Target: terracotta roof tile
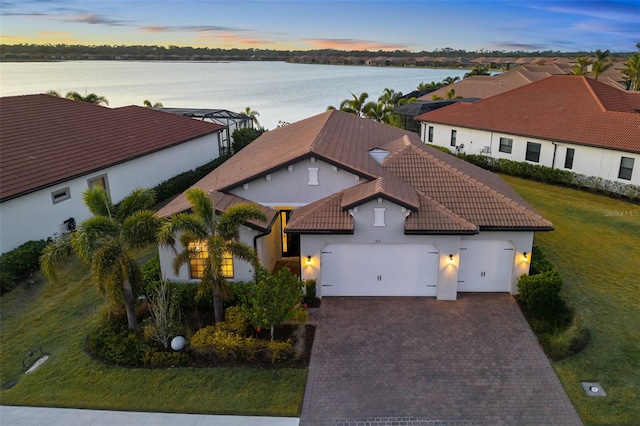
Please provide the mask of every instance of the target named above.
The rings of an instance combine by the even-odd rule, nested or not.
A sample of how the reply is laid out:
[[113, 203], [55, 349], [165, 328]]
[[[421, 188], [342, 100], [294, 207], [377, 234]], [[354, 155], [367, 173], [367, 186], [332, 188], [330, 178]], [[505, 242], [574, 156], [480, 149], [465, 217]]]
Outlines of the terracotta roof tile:
[[613, 149], [631, 152], [640, 152], [640, 115], [637, 111], [637, 107], [640, 102], [640, 94], [620, 90], [586, 77], [576, 76], [552, 76], [543, 80], [473, 103], [458, 103], [418, 116], [415, 120], [486, 130]]
[[[331, 111], [266, 133], [200, 181], [194, 185], [209, 191], [225, 191], [306, 157], [313, 156], [364, 177], [366, 182], [294, 210], [287, 226], [287, 232], [308, 233], [336, 232], [341, 233], [353, 232], [353, 219], [346, 210], [380, 196], [407, 208], [411, 211], [405, 224], [406, 233], [474, 233], [481, 229], [553, 230], [552, 224], [544, 219], [498, 176], [448, 154], [429, 147], [420, 141], [418, 135], [339, 111]], [[182, 194], [161, 210], [161, 215], [171, 215], [189, 207]], [[368, 152], [376, 148], [387, 150], [389, 154], [379, 165]]]
[[323, 199], [299, 208], [293, 211], [286, 227], [286, 232], [303, 233], [325, 233], [329, 232], [348, 233], [353, 233], [354, 227], [354, 223], [353, 218], [348, 211], [342, 208], [341, 203], [343, 192], [339, 192]]
[[219, 131], [225, 127], [142, 107], [132, 106], [114, 109], [42, 94], [0, 98], [0, 147], [2, 154], [0, 158], [0, 199], [5, 200], [78, 176], [195, 139]]
[[[227, 194], [216, 191], [209, 191], [208, 194], [213, 201], [216, 213], [220, 214], [230, 207], [241, 203], [258, 205], [267, 218], [267, 222], [257, 221], [251, 221], [247, 224], [261, 231], [266, 231], [278, 216], [278, 212], [270, 207], [263, 206], [241, 197], [231, 194]], [[173, 203], [165, 206], [158, 211], [157, 215], [161, 217], [168, 217], [176, 214], [190, 211], [192, 207], [190, 203], [182, 196], [179, 203]]]

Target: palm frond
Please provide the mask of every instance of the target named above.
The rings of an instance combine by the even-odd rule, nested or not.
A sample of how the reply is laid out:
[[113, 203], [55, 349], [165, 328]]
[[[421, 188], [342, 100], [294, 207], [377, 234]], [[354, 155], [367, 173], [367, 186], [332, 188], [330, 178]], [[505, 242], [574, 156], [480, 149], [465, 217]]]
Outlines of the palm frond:
[[72, 242], [73, 248], [77, 255], [87, 263], [90, 263], [94, 253], [97, 249], [103, 245], [106, 240], [118, 239], [120, 232], [120, 225], [110, 218], [105, 216], [95, 216], [82, 222], [72, 236]]
[[186, 264], [189, 264], [191, 258], [196, 252], [191, 252], [187, 249], [186, 249], [176, 254], [172, 262], [173, 271], [175, 275], [178, 275], [181, 267]]
[[108, 240], [95, 251], [91, 263], [91, 268], [92, 278], [98, 289], [100, 295], [105, 296], [115, 302], [122, 302], [122, 295], [121, 284], [126, 272], [123, 263], [126, 257], [123, 247], [115, 240]]
[[258, 256], [255, 249], [247, 244], [242, 242], [236, 241], [231, 241], [226, 244], [227, 251], [231, 253], [235, 257], [242, 260], [246, 261], [252, 264], [256, 269], [260, 262]]
[[40, 258], [40, 268], [44, 275], [52, 281], [56, 280], [57, 276], [56, 272], [59, 264], [64, 260], [71, 256], [74, 252], [70, 236], [66, 235], [58, 240], [46, 246]]
[[150, 209], [155, 204], [155, 193], [152, 189], [148, 189], [137, 187], [119, 203], [115, 215], [118, 221], [122, 223], [126, 218], [132, 215], [137, 211]]
[[185, 213], [180, 213], [170, 218], [162, 223], [157, 233], [157, 240], [159, 244], [165, 247], [175, 247], [176, 236], [186, 234], [194, 237], [189, 240], [200, 239], [204, 239], [209, 233], [207, 226], [201, 219], [193, 214]]
[[156, 235], [162, 224], [162, 219], [155, 215], [154, 211], [146, 210], [141, 210], [131, 214], [124, 220], [122, 228], [122, 235], [126, 243], [133, 248], [142, 248], [155, 241], [156, 241]]
[[242, 224], [251, 220], [267, 221], [266, 217], [259, 206], [255, 204], [241, 203], [230, 207], [221, 215], [216, 226], [216, 229], [223, 238], [227, 240], [233, 239], [238, 240], [239, 238], [239, 229]]
[[86, 190], [83, 194], [83, 202], [88, 208], [90, 212], [96, 216], [102, 216], [111, 217], [114, 211], [114, 206], [113, 206], [109, 195], [105, 188], [97, 185]]
[[195, 187], [187, 190], [185, 194], [186, 198], [190, 203], [192, 205], [193, 213], [201, 219], [208, 227], [208, 229], [212, 232], [215, 226], [215, 214], [213, 201], [206, 192], [199, 188]]

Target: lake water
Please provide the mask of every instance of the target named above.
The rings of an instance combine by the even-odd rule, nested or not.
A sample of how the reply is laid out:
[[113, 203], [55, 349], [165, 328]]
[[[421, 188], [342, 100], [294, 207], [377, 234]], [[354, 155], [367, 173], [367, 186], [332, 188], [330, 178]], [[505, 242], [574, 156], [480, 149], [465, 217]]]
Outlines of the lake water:
[[164, 107], [223, 109], [241, 112], [248, 106], [259, 112], [260, 124], [269, 129], [274, 129], [280, 120], [291, 123], [325, 111], [329, 105], [338, 106], [343, 99], [365, 92], [369, 93], [369, 100], [376, 100], [388, 88], [405, 93], [411, 92], [422, 82], [440, 82], [447, 77], [462, 77], [469, 70], [294, 64], [279, 62], [171, 62], [149, 61], [66, 61], [54, 62], [0, 63], [0, 96], [7, 96], [40, 93], [55, 90], [64, 96], [68, 91], [76, 91], [82, 94], [94, 93], [107, 98], [110, 107], [133, 105], [143, 105], [144, 100], [162, 103]]

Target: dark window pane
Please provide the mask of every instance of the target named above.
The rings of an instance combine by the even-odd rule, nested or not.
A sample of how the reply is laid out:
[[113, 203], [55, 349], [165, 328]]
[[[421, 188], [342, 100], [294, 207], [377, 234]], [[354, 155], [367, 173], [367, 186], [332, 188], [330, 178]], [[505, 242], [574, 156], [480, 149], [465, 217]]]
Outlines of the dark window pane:
[[575, 149], [571, 148], [567, 148], [566, 152], [565, 163], [564, 167], [568, 169], [572, 169], [574, 157]]
[[525, 160], [535, 162], [539, 162], [541, 148], [541, 144], [537, 143], [527, 142], [527, 149], [526, 153]]

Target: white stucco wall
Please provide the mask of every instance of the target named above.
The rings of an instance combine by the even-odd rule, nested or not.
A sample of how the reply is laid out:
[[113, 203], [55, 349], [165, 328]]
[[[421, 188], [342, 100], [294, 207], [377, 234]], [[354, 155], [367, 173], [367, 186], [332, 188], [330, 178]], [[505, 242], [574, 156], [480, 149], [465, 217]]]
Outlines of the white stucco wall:
[[[262, 177], [250, 182], [244, 186], [233, 189], [229, 192], [266, 206], [275, 207], [300, 207], [326, 197], [342, 190], [363, 182], [356, 180], [356, 176], [348, 171], [342, 170], [319, 160], [306, 159], [289, 167], [285, 167], [272, 173], [267, 177]], [[309, 185], [309, 168], [317, 170], [318, 185]]]
[[[172, 263], [176, 253], [180, 253], [183, 249], [179, 241], [179, 237], [177, 237], [175, 247], [175, 253], [172, 248], [160, 246], [158, 249], [161, 267], [161, 271], [162, 279], [178, 283], [197, 283], [200, 279], [192, 279], [190, 275], [188, 264], [182, 265], [177, 274], [174, 273]], [[234, 277], [228, 280], [232, 282], [245, 281], [249, 281], [253, 280], [255, 271], [252, 265], [247, 262], [234, 258]], [[259, 232], [243, 225], [240, 229], [240, 240], [251, 247], [254, 247], [254, 237], [260, 234]], [[258, 251], [266, 249], [260, 246], [262, 243], [259, 237], [257, 241]]]
[[[491, 156], [497, 158], [503, 158], [515, 161], [525, 161], [527, 142], [541, 143], [540, 161], [536, 163], [527, 161], [532, 164], [537, 164], [558, 169], [567, 170], [577, 173], [627, 184], [640, 185], [640, 154], [555, 141], [488, 131], [423, 122], [421, 126], [421, 139], [425, 143], [449, 148], [453, 152], [461, 152], [467, 154], [480, 154], [487, 155], [485, 147], [489, 147]], [[621, 157], [635, 158], [633, 171], [631, 180], [618, 179]], [[501, 137], [513, 139], [512, 153], [499, 152]], [[566, 147], [575, 149], [573, 165], [571, 169], [565, 169]], [[450, 146], [451, 136], [451, 130], [457, 130], [456, 144], [465, 148], [458, 150]], [[434, 127], [434, 134], [433, 143], [427, 142], [428, 130], [429, 125]]]
[[[73, 217], [78, 224], [91, 216], [82, 199], [82, 194], [88, 187], [88, 180], [106, 174], [110, 194], [115, 204], [137, 187], [152, 187], [180, 173], [193, 169], [218, 157], [218, 134], [216, 133], [192, 141], [119, 164], [13, 199], [0, 203], [0, 252], [10, 251], [24, 242], [32, 240], [46, 239], [63, 230], [63, 221]], [[51, 193], [68, 187], [71, 195], [69, 199], [53, 204]]]

